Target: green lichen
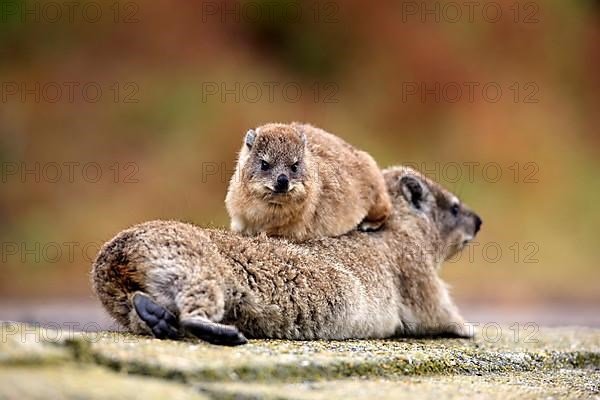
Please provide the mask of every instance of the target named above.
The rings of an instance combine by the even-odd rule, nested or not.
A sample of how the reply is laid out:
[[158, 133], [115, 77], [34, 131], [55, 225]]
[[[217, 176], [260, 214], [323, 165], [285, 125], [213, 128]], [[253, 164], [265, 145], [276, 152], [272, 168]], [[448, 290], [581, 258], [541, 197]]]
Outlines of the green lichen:
[[345, 399], [363, 399], [394, 400], [419, 398], [424, 399], [454, 398], [523, 399], [555, 398], [576, 399], [597, 395], [600, 382], [600, 375], [596, 372], [588, 370], [560, 370], [545, 374], [530, 372], [518, 372], [505, 374], [474, 376], [452, 375], [402, 376], [395, 379], [352, 379], [317, 382], [286, 383], [202, 383], [198, 385], [202, 392], [208, 394], [214, 399], [226, 400], [233, 399], [305, 399], [323, 400], [336, 398]]
[[[382, 398], [403, 398], [406, 392], [425, 399], [438, 391], [446, 397], [468, 397], [483, 393], [489, 398], [588, 397], [598, 394], [600, 363], [600, 330], [577, 328], [541, 329], [536, 341], [514, 340], [487, 340], [480, 334], [473, 340], [441, 339], [415, 339], [318, 341], [252, 340], [248, 345], [232, 348], [191, 341], [164, 341], [116, 332], [104, 332], [93, 335], [74, 333], [53, 341], [36, 338], [37, 329], [21, 325], [10, 325], [10, 336], [0, 346], [0, 375], [17, 376], [25, 382], [28, 374], [49, 384], [48, 377], [55, 368], [64, 372], [61, 379], [75, 385], [72, 380], [87, 379], [93, 375], [81, 372], [94, 370], [94, 376], [118, 377], [126, 380], [118, 384], [128, 388], [127, 380], [142, 376], [149, 382], [167, 383], [183, 389], [182, 396], [197, 396], [201, 393], [213, 398]], [[24, 331], [34, 333], [22, 339]], [[193, 386], [199, 391], [186, 391]]]
[[115, 373], [106, 369], [90, 364], [66, 363], [62, 365], [29, 367], [0, 367], [0, 399], [52, 399], [56, 398], [65, 399], [138, 399], [142, 400], [163, 399], [186, 399], [205, 400], [209, 397], [203, 395], [192, 387], [164, 380]]
[[463, 340], [426, 340], [318, 341], [308, 342], [267, 340], [263, 341], [252, 341], [249, 345], [236, 348], [223, 348], [200, 343], [160, 341], [147, 338], [129, 337], [136, 341], [135, 345], [123, 343], [123, 337], [113, 333], [91, 344], [85, 349], [97, 363], [118, 370], [186, 382], [193, 381], [277, 381], [292, 382], [308, 380], [338, 379], [358, 376], [381, 377], [391, 377], [399, 375], [423, 375], [458, 374], [469, 375], [549, 370], [561, 368], [600, 368], [599, 352], [595, 350], [558, 351], [550, 348], [552, 341], [547, 337], [547, 348], [537, 346], [529, 348], [516, 343], [514, 351], [507, 343], [502, 344]]

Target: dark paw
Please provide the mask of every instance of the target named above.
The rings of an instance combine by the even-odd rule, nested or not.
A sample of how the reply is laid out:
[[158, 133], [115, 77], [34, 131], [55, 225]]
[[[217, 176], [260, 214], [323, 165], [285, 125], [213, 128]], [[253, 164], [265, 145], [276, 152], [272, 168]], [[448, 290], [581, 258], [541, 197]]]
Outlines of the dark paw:
[[137, 292], [133, 297], [133, 305], [138, 315], [147, 325], [151, 330], [155, 337], [161, 339], [179, 339], [181, 335], [179, 333], [179, 324], [177, 318], [167, 310], [155, 302], [148, 296], [145, 294]]
[[201, 319], [181, 321], [181, 326], [187, 333], [207, 342], [213, 344], [217, 345], [234, 346], [246, 344], [247, 340], [243, 334], [236, 328], [234, 326], [224, 325]]

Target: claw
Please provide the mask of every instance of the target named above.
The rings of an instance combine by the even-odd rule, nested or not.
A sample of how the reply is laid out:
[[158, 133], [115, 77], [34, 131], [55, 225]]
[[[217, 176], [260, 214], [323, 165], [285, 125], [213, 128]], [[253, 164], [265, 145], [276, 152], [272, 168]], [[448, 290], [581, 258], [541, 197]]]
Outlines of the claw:
[[138, 315], [146, 324], [150, 329], [155, 337], [159, 339], [170, 339], [175, 340], [180, 338], [179, 329], [179, 324], [177, 318], [165, 308], [153, 301], [150, 297], [143, 293], [138, 292], [133, 295], [133, 305]]
[[361, 232], [375, 232], [379, 230], [383, 227], [383, 223], [381, 222], [377, 222], [363, 221], [358, 225], [357, 230]]

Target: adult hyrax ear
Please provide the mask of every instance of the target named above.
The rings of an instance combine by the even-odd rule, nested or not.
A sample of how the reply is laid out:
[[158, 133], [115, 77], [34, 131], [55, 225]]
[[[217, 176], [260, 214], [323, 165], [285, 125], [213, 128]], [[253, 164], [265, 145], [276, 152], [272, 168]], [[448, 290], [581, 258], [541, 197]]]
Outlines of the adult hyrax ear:
[[256, 137], [256, 132], [252, 129], [251, 129], [247, 131], [245, 138], [245, 143], [249, 150], [250, 149], [251, 149]]
[[417, 210], [424, 211], [429, 209], [431, 195], [428, 187], [425, 182], [413, 175], [406, 175], [401, 178], [400, 183], [402, 194], [408, 203]]

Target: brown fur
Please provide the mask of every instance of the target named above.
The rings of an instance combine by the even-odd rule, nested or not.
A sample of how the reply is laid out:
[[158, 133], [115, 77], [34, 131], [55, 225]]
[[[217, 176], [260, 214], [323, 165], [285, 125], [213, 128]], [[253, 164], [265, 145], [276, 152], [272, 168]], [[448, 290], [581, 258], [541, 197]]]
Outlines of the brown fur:
[[[365, 152], [357, 150], [338, 137], [310, 125], [294, 123], [290, 124], [267, 124], [256, 129], [252, 144], [244, 143], [240, 152], [236, 172], [231, 180], [226, 199], [226, 206], [232, 220], [231, 229], [249, 235], [255, 235], [263, 232], [270, 236], [279, 236], [300, 241], [326, 236], [336, 237], [353, 230], [362, 222], [360, 229], [376, 230], [381, 227], [391, 211], [391, 204], [381, 172], [372, 157]], [[282, 174], [290, 179], [289, 191], [280, 194], [274, 191], [275, 179]], [[269, 170], [261, 171], [261, 163], [268, 160]], [[290, 169], [295, 162], [298, 166], [297, 172]]]
[[197, 318], [234, 326], [248, 337], [304, 339], [380, 338], [398, 335], [431, 335], [446, 334], [463, 336], [467, 334], [461, 318], [438, 274], [441, 263], [462, 249], [475, 236], [481, 220], [461, 203], [455, 216], [450, 210], [457, 200], [453, 195], [415, 171], [398, 167], [383, 171], [394, 210], [385, 228], [371, 233], [354, 231], [338, 238], [323, 238], [299, 244], [283, 239], [264, 236], [246, 237], [225, 230], [200, 228], [189, 224], [172, 221], [155, 221], [144, 223], [123, 231], [103, 246], [92, 267], [93, 286], [102, 304], [117, 321], [134, 333], [149, 333], [148, 327], [140, 320], [132, 306], [131, 297], [137, 291], [143, 291], [183, 322]]

